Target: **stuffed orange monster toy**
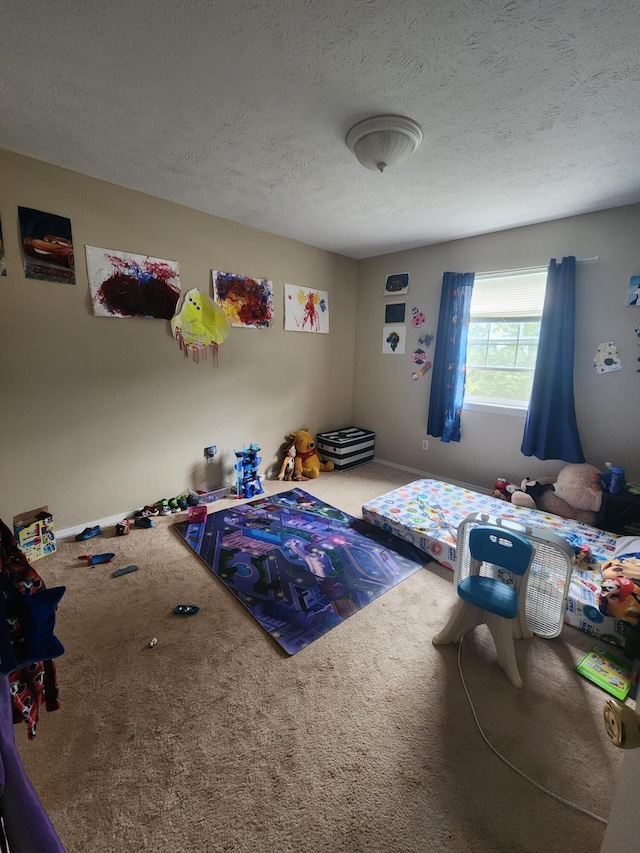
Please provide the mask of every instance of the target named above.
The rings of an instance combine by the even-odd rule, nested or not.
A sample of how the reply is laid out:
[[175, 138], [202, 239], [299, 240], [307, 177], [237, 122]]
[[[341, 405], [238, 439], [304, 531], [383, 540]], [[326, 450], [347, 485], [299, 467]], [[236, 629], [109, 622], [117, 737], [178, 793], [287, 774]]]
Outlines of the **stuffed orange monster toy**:
[[298, 480], [304, 477], [311, 479], [318, 477], [320, 471], [333, 471], [334, 465], [332, 461], [323, 462], [319, 457], [313, 437], [306, 427], [292, 433], [287, 436], [287, 440], [294, 444], [296, 453], [294, 461], [295, 468], [294, 473], [294, 480]]

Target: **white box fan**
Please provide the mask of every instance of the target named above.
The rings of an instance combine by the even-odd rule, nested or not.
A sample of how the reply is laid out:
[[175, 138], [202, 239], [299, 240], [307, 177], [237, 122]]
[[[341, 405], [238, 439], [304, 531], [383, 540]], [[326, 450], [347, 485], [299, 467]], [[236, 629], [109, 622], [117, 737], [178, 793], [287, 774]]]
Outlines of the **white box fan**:
[[[573, 564], [573, 550], [564, 539], [553, 533], [508, 519], [478, 512], [468, 515], [459, 526], [457, 536], [457, 546], [454, 579], [455, 587], [470, 574], [469, 535], [474, 526], [487, 525], [501, 527], [526, 537], [533, 544], [534, 556], [529, 570], [526, 601], [526, 625], [532, 633], [545, 638], [553, 638], [559, 635], [563, 628]], [[482, 567], [480, 575], [498, 578], [507, 583], [513, 584], [511, 573], [486, 562]]]

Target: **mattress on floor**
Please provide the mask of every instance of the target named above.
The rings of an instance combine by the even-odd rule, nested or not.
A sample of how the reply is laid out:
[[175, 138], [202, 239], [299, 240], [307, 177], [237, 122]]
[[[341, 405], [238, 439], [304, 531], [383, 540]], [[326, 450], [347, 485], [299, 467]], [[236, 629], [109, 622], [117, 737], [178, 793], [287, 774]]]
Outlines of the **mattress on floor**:
[[365, 520], [412, 543], [444, 566], [453, 570], [455, 564], [457, 529], [462, 520], [471, 513], [484, 512], [550, 531], [562, 537], [574, 548], [587, 544], [591, 555], [587, 563], [582, 563], [573, 569], [565, 622], [610, 643], [623, 645], [628, 628], [628, 623], [602, 615], [598, 609], [598, 592], [600, 588], [602, 564], [613, 557], [618, 536], [583, 523], [551, 514], [516, 506], [502, 500], [449, 483], [432, 479], [421, 479], [369, 501], [361, 509]]

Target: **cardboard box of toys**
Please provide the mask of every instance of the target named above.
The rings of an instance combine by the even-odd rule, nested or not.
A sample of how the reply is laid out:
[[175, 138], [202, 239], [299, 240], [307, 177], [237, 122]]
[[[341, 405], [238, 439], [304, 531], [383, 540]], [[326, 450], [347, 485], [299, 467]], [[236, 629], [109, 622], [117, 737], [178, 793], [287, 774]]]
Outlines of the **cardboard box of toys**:
[[31, 563], [57, 550], [53, 517], [46, 506], [38, 508], [13, 517], [14, 534], [21, 550], [27, 559]]

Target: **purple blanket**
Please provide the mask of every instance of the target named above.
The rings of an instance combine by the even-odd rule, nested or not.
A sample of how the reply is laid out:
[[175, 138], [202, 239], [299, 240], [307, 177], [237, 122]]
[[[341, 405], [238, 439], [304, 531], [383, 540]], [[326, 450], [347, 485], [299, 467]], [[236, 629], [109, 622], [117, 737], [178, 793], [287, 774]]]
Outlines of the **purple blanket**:
[[13, 726], [12, 710], [8, 677], [0, 677], [0, 815], [3, 819], [6, 837], [11, 850], [17, 853], [64, 853], [64, 848], [53, 827], [25, 772], [16, 749]]

